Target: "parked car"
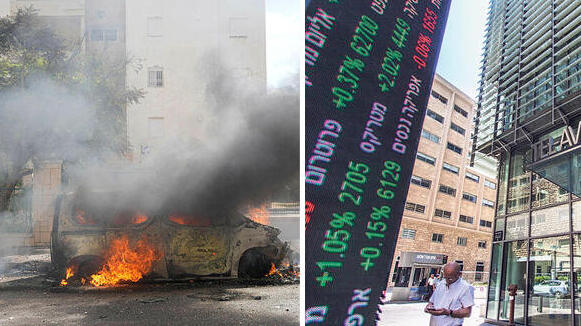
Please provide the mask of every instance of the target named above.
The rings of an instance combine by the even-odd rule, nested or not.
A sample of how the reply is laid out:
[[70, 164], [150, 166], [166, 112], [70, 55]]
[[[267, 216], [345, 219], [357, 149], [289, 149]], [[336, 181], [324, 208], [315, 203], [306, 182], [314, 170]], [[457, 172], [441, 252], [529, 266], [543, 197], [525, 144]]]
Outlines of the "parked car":
[[540, 283], [533, 286], [534, 295], [553, 296], [559, 298], [563, 297], [569, 294], [569, 286], [567, 281], [557, 280], [545, 280]]
[[[136, 207], [132, 209], [122, 208], [116, 204], [116, 193], [97, 193], [81, 196], [71, 193], [61, 195], [57, 201], [51, 236], [51, 256], [53, 265], [64, 275], [66, 269], [74, 265], [75, 274], [87, 277], [102, 267], [108, 251], [115, 239], [128, 238], [130, 243], [137, 243], [141, 239], [147, 239], [159, 253], [161, 258], [156, 260], [147, 273], [150, 279], [185, 279], [203, 277], [261, 277], [266, 275], [273, 266], [278, 266], [286, 255], [288, 250], [288, 244], [281, 241], [278, 237], [280, 230], [273, 227], [257, 223], [236, 212], [221, 217], [175, 212], [148, 212]], [[85, 200], [86, 196], [100, 199], [93, 202]]]

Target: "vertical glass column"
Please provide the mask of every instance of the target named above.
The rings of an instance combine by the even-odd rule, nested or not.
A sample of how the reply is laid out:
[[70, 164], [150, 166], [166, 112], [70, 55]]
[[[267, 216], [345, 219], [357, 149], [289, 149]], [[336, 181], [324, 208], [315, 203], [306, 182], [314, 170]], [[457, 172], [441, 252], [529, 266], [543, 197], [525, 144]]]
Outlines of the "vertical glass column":
[[517, 323], [524, 324], [525, 296], [526, 277], [527, 255], [527, 240], [519, 240], [505, 243], [504, 254], [503, 283], [501, 288], [500, 301], [500, 320], [509, 320], [509, 308], [510, 304], [508, 288], [509, 284], [516, 284], [518, 288], [517, 294], [515, 300], [515, 322]]
[[570, 261], [569, 236], [555, 237], [531, 240], [530, 245], [529, 279], [528, 322], [531, 325], [540, 325], [549, 324], [553, 326], [564, 325], [570, 325], [571, 313], [570, 282]]
[[529, 208], [530, 194], [530, 173], [524, 170], [524, 153], [515, 153], [512, 158], [511, 166], [508, 183], [508, 202], [507, 213], [512, 213], [530, 209]]
[[508, 177], [509, 167], [508, 165], [510, 160], [508, 155], [504, 155], [499, 165], [498, 191], [497, 199], [496, 212], [496, 216], [501, 216], [506, 214], [506, 209], [505, 204], [507, 192]]
[[502, 243], [497, 243], [493, 245], [492, 252], [492, 259], [490, 273], [488, 293], [487, 312], [487, 318], [492, 319], [497, 319], [498, 308], [500, 300], [501, 287], [502, 257]]
[[[572, 285], [574, 293], [574, 298], [575, 302], [574, 307], [575, 325], [581, 325], [581, 234], [573, 234], [573, 263], [574, 267]], [[581, 212], [577, 211], [577, 214], [581, 214]]]

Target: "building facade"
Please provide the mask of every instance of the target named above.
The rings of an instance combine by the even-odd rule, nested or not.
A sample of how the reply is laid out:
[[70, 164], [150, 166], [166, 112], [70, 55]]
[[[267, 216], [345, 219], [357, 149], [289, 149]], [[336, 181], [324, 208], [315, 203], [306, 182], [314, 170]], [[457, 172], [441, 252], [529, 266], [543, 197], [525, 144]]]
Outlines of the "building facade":
[[[182, 137], [203, 140], [217, 130], [207, 130], [209, 120], [219, 120], [219, 104], [208, 100], [209, 93], [221, 84], [236, 83], [266, 92], [266, 49], [265, 0], [176, 1], [138, 0], [0, 0], [0, 16], [10, 14], [21, 8], [33, 7], [41, 20], [47, 23], [70, 49], [78, 48], [105, 61], [120, 72], [114, 81], [120, 87], [132, 87], [145, 90], [145, 97], [137, 104], [129, 105], [123, 113], [126, 117], [121, 137], [126, 137], [127, 147], [136, 164], [157, 147]], [[61, 189], [61, 162], [47, 162], [35, 168], [34, 189], [31, 234], [12, 234], [13, 245], [49, 245], [54, 213], [54, 200]]]
[[529, 325], [581, 325], [581, 204], [579, 196], [581, 158], [578, 153], [578, 122], [581, 116], [581, 11], [576, 0], [531, 1], [491, 0], [490, 5], [478, 103], [475, 149], [484, 154], [496, 157], [499, 161], [498, 190], [486, 317], [491, 321], [504, 324], [509, 320], [510, 300], [508, 288], [512, 283], [518, 287], [515, 299], [515, 323]]
[[418, 150], [396, 247], [388, 286], [392, 288], [392, 300], [418, 299], [417, 288], [423, 280], [433, 274], [438, 274], [442, 265], [447, 261], [457, 261], [462, 265], [465, 278], [470, 281], [488, 281], [486, 270], [488, 270], [496, 193], [496, 182], [494, 172], [481, 168], [469, 166], [475, 108], [475, 102], [440, 76], [436, 74], [431, 91]]
[[242, 84], [249, 88], [251, 84], [266, 92], [266, 49], [265, 0], [246, 0], [242, 1], [226, 0], [216, 1], [194, 0], [181, 0], [169, 2], [154, 0], [127, 0], [127, 56], [140, 63], [143, 69], [127, 71], [128, 84], [146, 90], [147, 94], [141, 102], [128, 108], [128, 131], [129, 141], [137, 161], [169, 141], [174, 142], [184, 137], [200, 139], [211, 137], [216, 130], [208, 130], [209, 122], [220, 118], [220, 105], [238, 105], [235, 103], [218, 103], [211, 98], [215, 95], [223, 100], [231, 97], [227, 85]]

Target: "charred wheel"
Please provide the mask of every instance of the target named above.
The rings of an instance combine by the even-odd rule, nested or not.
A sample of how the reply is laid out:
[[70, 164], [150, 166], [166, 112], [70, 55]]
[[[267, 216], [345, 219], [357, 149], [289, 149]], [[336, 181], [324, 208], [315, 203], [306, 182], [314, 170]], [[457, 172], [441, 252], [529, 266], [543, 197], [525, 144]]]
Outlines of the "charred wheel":
[[238, 273], [239, 277], [248, 278], [260, 278], [266, 276], [269, 272], [273, 264], [274, 264], [274, 260], [266, 254], [264, 248], [254, 248], [246, 251], [242, 256], [239, 262], [239, 266]]

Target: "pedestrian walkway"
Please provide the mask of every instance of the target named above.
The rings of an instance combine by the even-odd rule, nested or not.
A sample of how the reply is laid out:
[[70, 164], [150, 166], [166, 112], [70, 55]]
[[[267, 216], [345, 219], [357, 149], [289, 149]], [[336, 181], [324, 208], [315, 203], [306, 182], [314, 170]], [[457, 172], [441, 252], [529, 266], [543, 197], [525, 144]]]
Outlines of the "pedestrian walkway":
[[[425, 302], [390, 302], [381, 306], [382, 313], [380, 315], [380, 319], [377, 324], [379, 326], [399, 326], [403, 325], [412, 326], [410, 325], [416, 326], [429, 325], [430, 315], [423, 312], [423, 310], [427, 303]], [[464, 326], [491, 326], [493, 324], [485, 323], [480, 311], [481, 307], [484, 307], [485, 299], [476, 299], [474, 308], [473, 306], [471, 317], [464, 320]]]

